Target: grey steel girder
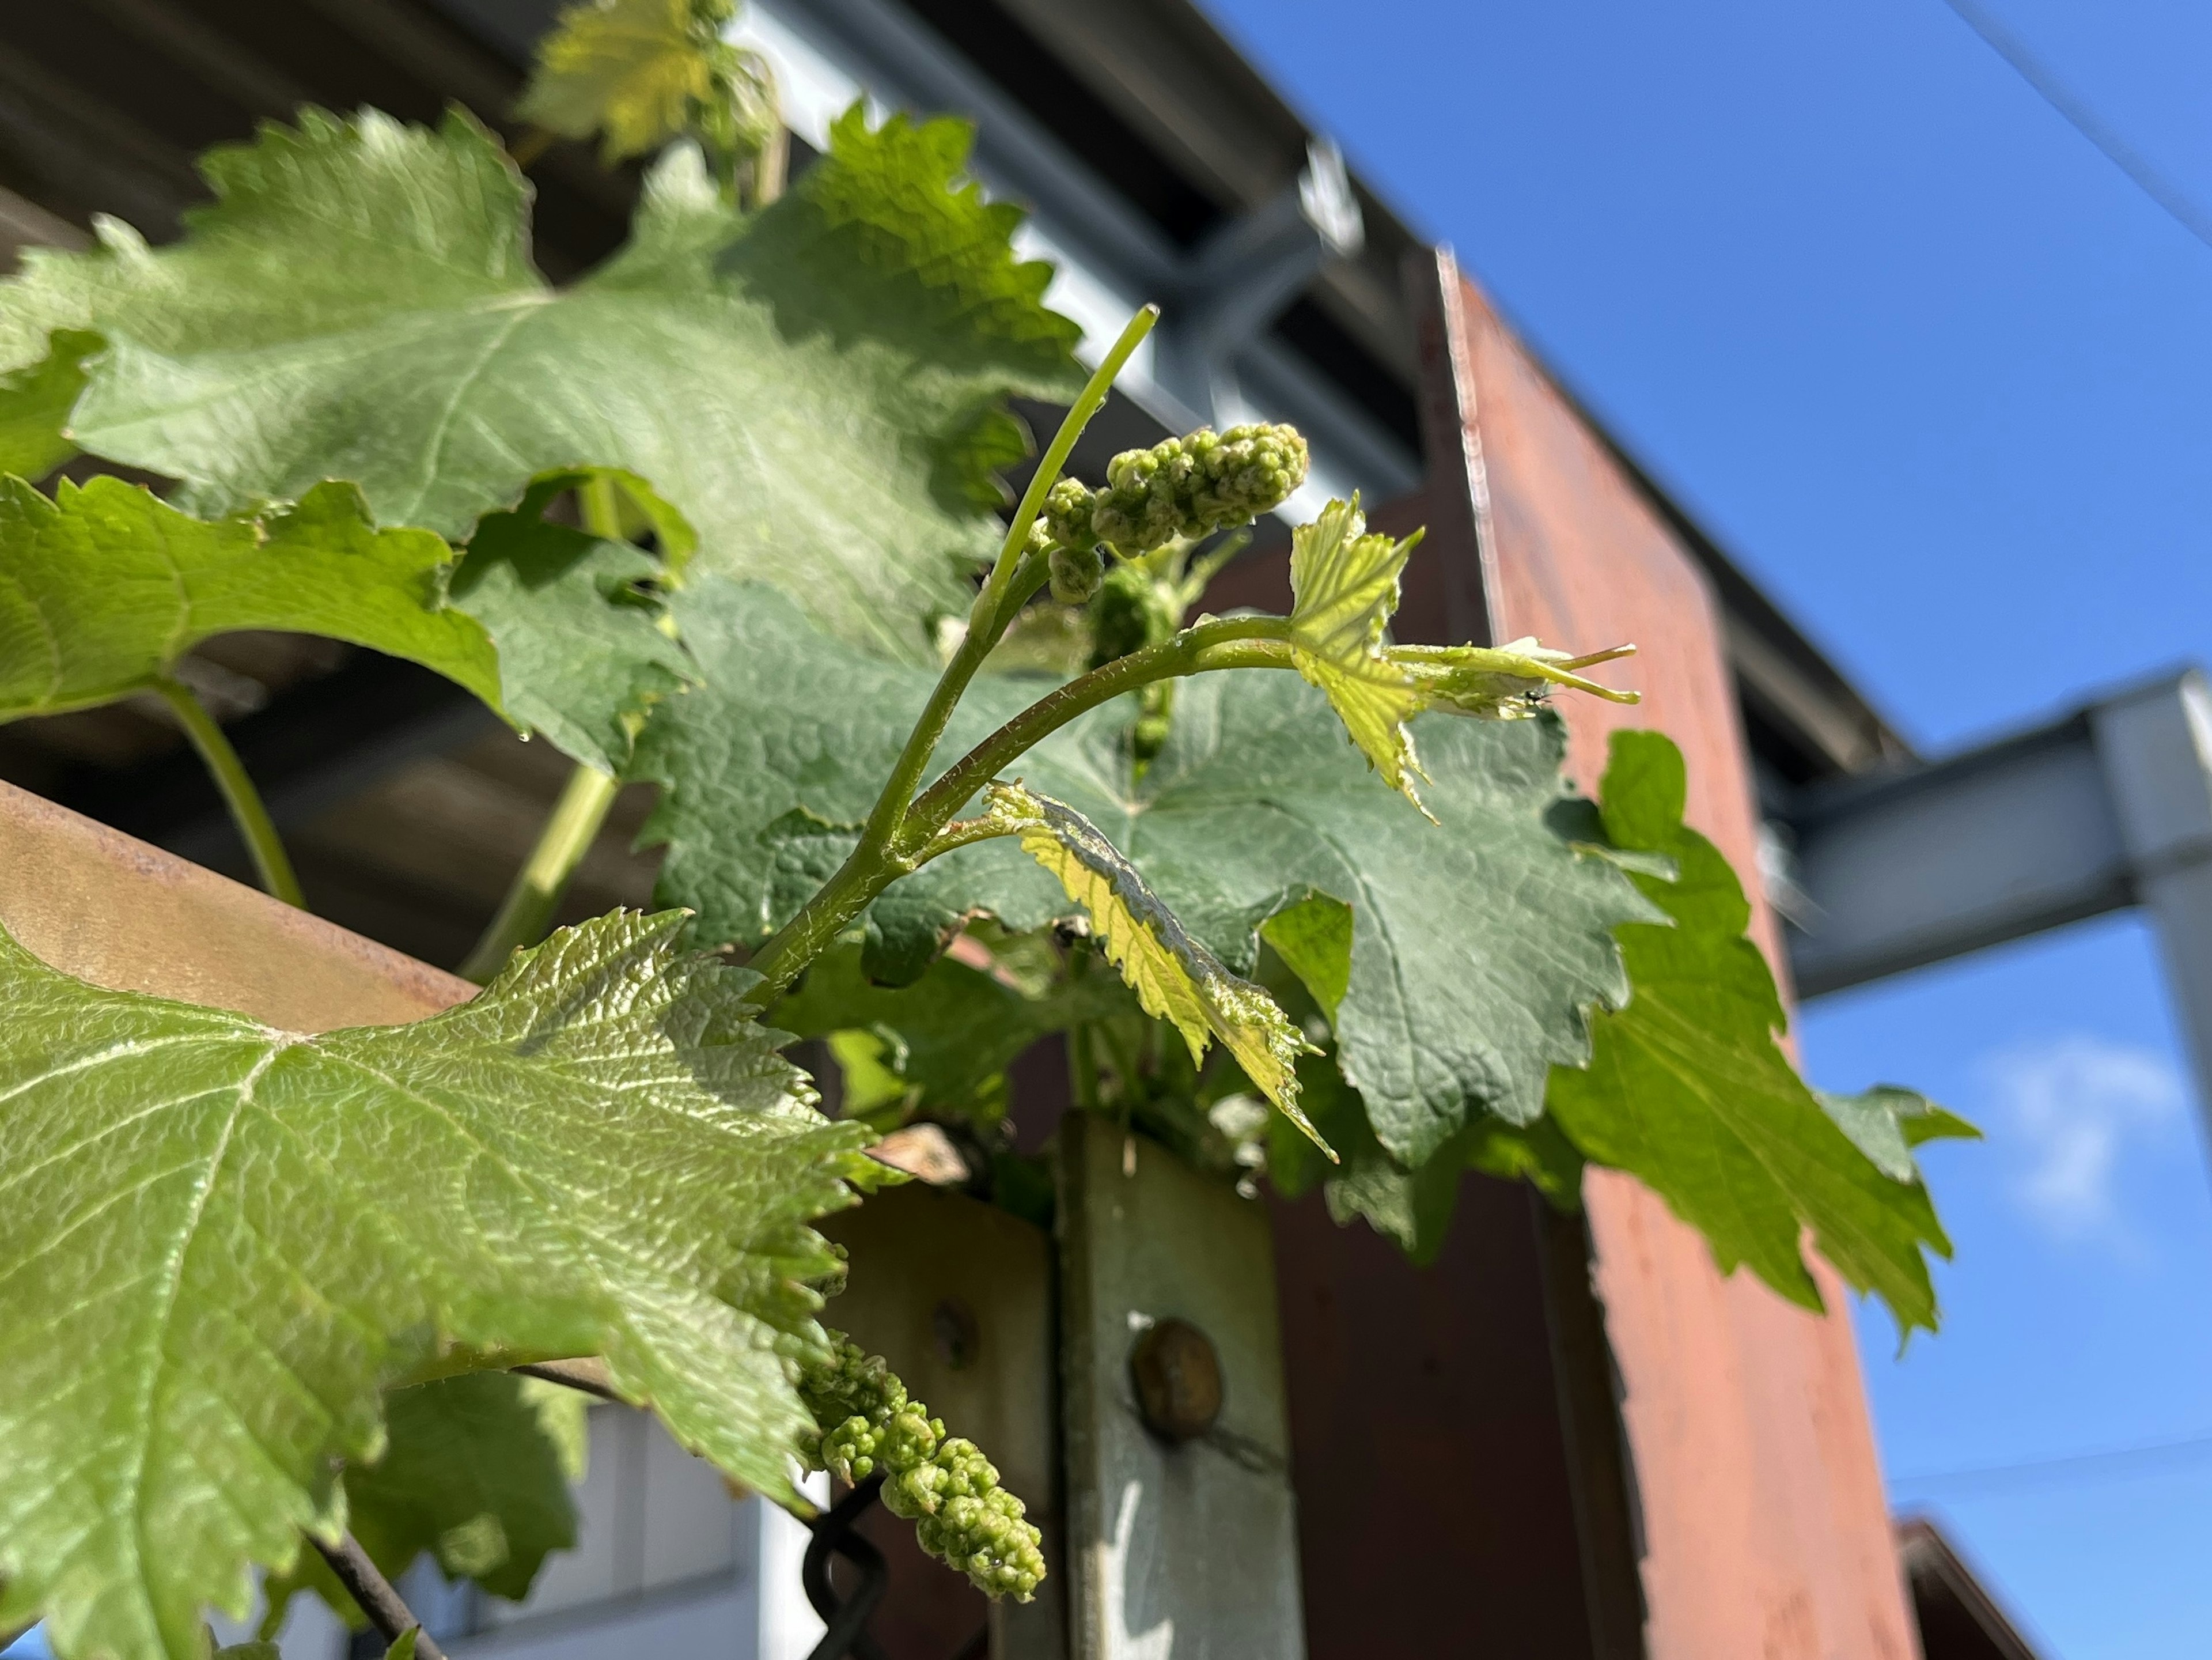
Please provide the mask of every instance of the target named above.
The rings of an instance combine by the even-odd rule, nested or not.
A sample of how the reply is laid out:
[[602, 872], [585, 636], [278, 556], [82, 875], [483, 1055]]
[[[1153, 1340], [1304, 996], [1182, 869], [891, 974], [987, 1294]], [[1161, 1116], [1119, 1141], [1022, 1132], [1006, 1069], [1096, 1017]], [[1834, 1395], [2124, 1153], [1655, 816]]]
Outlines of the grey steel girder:
[[1801, 996], [1811, 998], [2134, 904], [2145, 908], [2155, 925], [2204, 1098], [2212, 1102], [2212, 693], [2201, 670], [2194, 669], [2098, 701], [2052, 724], [1932, 764], [1804, 792], [1788, 810], [1800, 927], [1790, 930], [1790, 962]]

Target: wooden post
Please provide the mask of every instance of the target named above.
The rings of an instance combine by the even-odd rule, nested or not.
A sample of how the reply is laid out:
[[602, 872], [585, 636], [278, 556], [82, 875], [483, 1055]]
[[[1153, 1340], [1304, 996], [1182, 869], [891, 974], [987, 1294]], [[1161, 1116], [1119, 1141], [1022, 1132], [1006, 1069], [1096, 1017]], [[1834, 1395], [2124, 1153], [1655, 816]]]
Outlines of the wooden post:
[[827, 1219], [822, 1230], [849, 1251], [849, 1282], [823, 1316], [871, 1353], [881, 1353], [952, 1433], [978, 1441], [1043, 1534], [1048, 1577], [1030, 1604], [989, 1603], [961, 1577], [922, 1557], [909, 1524], [877, 1509], [866, 1529], [891, 1565], [891, 1590], [870, 1633], [888, 1660], [933, 1660], [973, 1651], [968, 1645], [988, 1621], [990, 1660], [1062, 1660], [1067, 1652], [1068, 1576], [1060, 1519], [1052, 1242], [1042, 1228], [988, 1203], [919, 1184], [878, 1192], [864, 1205]]
[[1297, 1660], [1305, 1653], [1269, 1211], [1100, 1118], [1071, 1111], [1059, 1123], [1063, 1384], [1074, 1660]]

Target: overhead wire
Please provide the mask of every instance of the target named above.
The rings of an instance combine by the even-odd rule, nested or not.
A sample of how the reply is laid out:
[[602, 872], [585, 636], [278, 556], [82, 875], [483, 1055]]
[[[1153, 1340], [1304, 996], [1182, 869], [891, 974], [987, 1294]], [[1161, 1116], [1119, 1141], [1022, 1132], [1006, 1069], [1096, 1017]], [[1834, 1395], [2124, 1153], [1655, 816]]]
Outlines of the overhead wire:
[[1933, 1489], [1967, 1490], [2032, 1486], [2039, 1482], [2121, 1478], [2134, 1475], [2169, 1473], [2177, 1456], [2184, 1463], [2193, 1462], [2196, 1456], [2212, 1452], [2212, 1434], [2199, 1434], [2041, 1459], [1980, 1465], [1891, 1476], [1890, 1486], [1920, 1492]]
[[1948, 8], [2004, 60], [2046, 103], [2182, 227], [2205, 246], [2212, 248], [2212, 217], [2178, 185], [2123, 138], [2082, 100], [2068, 88], [2024, 41], [1978, 0], [1943, 0]]

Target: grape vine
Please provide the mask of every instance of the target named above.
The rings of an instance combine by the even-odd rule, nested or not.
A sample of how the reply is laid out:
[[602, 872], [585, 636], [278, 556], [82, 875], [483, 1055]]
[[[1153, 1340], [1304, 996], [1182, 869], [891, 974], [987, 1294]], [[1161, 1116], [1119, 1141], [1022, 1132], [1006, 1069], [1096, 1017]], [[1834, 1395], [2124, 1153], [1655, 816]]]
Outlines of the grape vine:
[[[468, 970], [482, 994], [416, 1025], [313, 1034], [70, 978], [0, 933], [0, 1098], [11, 1196], [0, 1211], [0, 1323], [22, 1341], [0, 1389], [0, 1629], [43, 1618], [58, 1654], [201, 1660], [207, 1613], [306, 1588], [375, 1623], [397, 1654], [435, 1652], [389, 1585], [418, 1554], [510, 1597], [570, 1538], [576, 1404], [548, 1409], [544, 1383], [652, 1408], [682, 1444], [774, 1501], [800, 1508], [791, 1461], [882, 1490], [927, 1549], [994, 1597], [1030, 1598], [1046, 1572], [1039, 1531], [988, 1458], [820, 1318], [838, 1263], [811, 1224], [892, 1178], [863, 1148], [910, 1120], [954, 1127], [997, 1166], [1000, 1202], [1034, 1211], [1049, 1184], [1003, 1137], [1012, 1061], [1042, 1034], [1066, 1034], [1074, 1098], [1249, 1189], [1263, 1179], [1432, 1256], [1465, 1170], [1524, 1178], [1571, 1207], [1587, 1163], [1626, 1171], [1784, 1296], [1818, 1305], [1804, 1239], [1910, 1328], [1936, 1323], [1927, 1257], [1949, 1250], [1910, 1148], [1966, 1127], [1901, 1090], [1843, 1102], [1808, 1089], [1778, 1042], [1784, 1016], [1735, 873], [1683, 820], [1680, 756], [1656, 733], [1621, 735], [1597, 801], [1567, 784], [1556, 696], [1635, 700], [1594, 672], [1627, 649], [1404, 645], [1389, 630], [1419, 539], [1371, 532], [1356, 497], [1293, 515], [1310, 472], [1304, 437], [1273, 423], [1192, 431], [1115, 457], [1095, 482], [1064, 475], [1078, 440], [1159, 314], [1145, 307], [1090, 371], [1012, 240], [1020, 217], [963, 178], [961, 125], [847, 113], [820, 161], [786, 189], [772, 76], [725, 40], [727, 0], [592, 0], [563, 15], [522, 109], [544, 141], [599, 135], [606, 155], [656, 155], [628, 246], [562, 289], [531, 267], [523, 168], [465, 113], [431, 129], [313, 111], [203, 161], [213, 201], [162, 249], [112, 226], [90, 253], [37, 252], [0, 292], [0, 462], [33, 476], [0, 482], [0, 721], [158, 696], [210, 762], [272, 892], [305, 902], [251, 778], [177, 670], [197, 643], [227, 629], [289, 629], [413, 659], [563, 751], [577, 770]], [[546, 927], [620, 785], [659, 787], [644, 842], [665, 849], [655, 913]], [[1208, 615], [1206, 585], [1266, 517], [1292, 516], [1289, 615]], [[1011, 398], [1067, 408], [1017, 503], [995, 474], [1030, 449]], [[784, 1053], [793, 1031], [824, 1039], [845, 1073], [842, 1121]], [[40, 483], [72, 455], [176, 480], [166, 500], [115, 477]]]

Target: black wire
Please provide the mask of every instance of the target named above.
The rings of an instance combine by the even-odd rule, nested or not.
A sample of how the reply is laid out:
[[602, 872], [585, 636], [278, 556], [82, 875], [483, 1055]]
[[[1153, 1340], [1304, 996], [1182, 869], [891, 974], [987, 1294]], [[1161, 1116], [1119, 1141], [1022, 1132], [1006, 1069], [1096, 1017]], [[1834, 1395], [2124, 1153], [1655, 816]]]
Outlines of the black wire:
[[2014, 69], [2044, 100], [2197, 240], [2212, 248], [2212, 216], [2110, 128], [2089, 106], [2066, 88], [2023, 41], [1976, 0], [1944, 0], [1944, 3]]
[[[825, 1633], [807, 1657], [811, 1660], [884, 1660], [878, 1647], [866, 1632], [868, 1621], [888, 1587], [888, 1567], [882, 1553], [854, 1529], [857, 1520], [878, 1500], [884, 1478], [878, 1471], [853, 1489], [830, 1511], [808, 1523], [812, 1535], [802, 1562], [802, 1585], [811, 1604], [825, 1623]], [[840, 1599], [830, 1578], [830, 1556], [842, 1554], [860, 1571], [860, 1583], [851, 1598]]]

